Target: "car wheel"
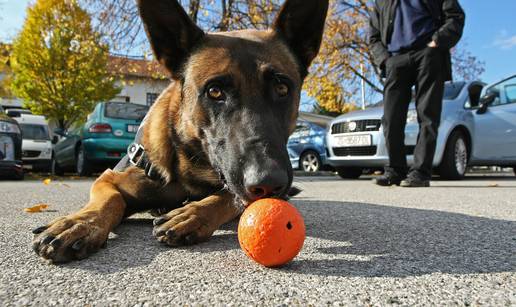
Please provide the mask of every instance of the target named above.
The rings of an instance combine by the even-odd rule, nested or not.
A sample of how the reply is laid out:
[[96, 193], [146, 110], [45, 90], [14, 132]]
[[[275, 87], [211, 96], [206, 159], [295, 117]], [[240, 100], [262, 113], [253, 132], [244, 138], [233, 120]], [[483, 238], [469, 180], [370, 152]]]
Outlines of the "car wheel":
[[51, 162], [51, 174], [55, 176], [60, 176], [64, 175], [64, 172], [62, 168], [61, 168], [56, 160], [56, 159], [53, 155]]
[[340, 167], [336, 169], [339, 176], [344, 179], [357, 179], [362, 175], [363, 171], [363, 169], [362, 168], [354, 167]]
[[92, 172], [90, 163], [87, 159], [85, 155], [85, 151], [83, 145], [80, 145], [77, 151], [76, 158], [76, 173], [80, 176], [90, 176]]
[[24, 180], [25, 174], [25, 172], [23, 171], [15, 175], [13, 179], [19, 181], [20, 181]]
[[465, 136], [459, 131], [454, 131], [450, 136], [447, 142], [445, 150], [442, 161], [439, 167], [439, 171], [441, 178], [449, 180], [459, 180], [463, 178], [466, 172], [469, 158], [467, 143]]
[[304, 153], [303, 153], [301, 157], [300, 158], [300, 169], [306, 172], [318, 172], [321, 168], [321, 164], [322, 164], [320, 156], [316, 152], [312, 151], [308, 151]]

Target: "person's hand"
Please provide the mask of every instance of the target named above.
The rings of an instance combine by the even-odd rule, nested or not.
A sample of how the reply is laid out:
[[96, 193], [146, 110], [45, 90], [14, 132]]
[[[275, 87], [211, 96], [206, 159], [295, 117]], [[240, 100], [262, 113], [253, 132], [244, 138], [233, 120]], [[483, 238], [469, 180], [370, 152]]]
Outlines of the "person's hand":
[[438, 46], [436, 42], [435, 41], [432, 41], [426, 45], [429, 47], [432, 48], [437, 48]]

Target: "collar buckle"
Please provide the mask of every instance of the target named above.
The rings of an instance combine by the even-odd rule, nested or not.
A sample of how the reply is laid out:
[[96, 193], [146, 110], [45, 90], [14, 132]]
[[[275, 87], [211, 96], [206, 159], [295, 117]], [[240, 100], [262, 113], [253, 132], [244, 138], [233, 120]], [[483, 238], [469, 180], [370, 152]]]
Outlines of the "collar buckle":
[[145, 149], [144, 148], [141, 144], [134, 143], [129, 146], [128, 151], [129, 162], [133, 165], [136, 166], [140, 166], [142, 161], [144, 158]]

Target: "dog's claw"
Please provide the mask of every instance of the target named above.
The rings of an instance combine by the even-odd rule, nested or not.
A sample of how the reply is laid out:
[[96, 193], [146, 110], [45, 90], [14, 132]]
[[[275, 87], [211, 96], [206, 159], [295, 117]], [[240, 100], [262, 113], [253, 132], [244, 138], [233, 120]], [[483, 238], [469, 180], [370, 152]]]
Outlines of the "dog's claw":
[[215, 224], [211, 224], [209, 209], [199, 206], [194, 203], [190, 203], [184, 207], [173, 210], [161, 217], [155, 220], [153, 233], [159, 242], [164, 243], [170, 246], [175, 247], [185, 245], [191, 245], [205, 241], [209, 239], [218, 226]]
[[153, 232], [153, 234], [155, 237], [159, 237], [164, 236], [167, 230], [165, 229], [158, 229], [160, 230], [155, 229]]
[[50, 243], [51, 246], [55, 248], [57, 248], [62, 245], [63, 241], [57, 238], [53, 240]]
[[32, 231], [33, 234], [39, 234], [43, 232], [47, 229], [48, 229], [48, 226], [42, 226], [40, 227], [34, 228]]
[[176, 235], [175, 231], [171, 229], [167, 230], [165, 234], [168, 238], [173, 239]]
[[101, 246], [107, 239], [109, 231], [104, 228], [104, 224], [97, 218], [96, 213], [85, 213], [85, 214], [62, 217], [50, 223], [49, 226], [40, 227], [34, 230], [33, 247], [35, 253], [41, 257], [54, 263], [61, 263], [84, 258], [100, 249]]
[[83, 240], [79, 240], [72, 244], [71, 248], [76, 251], [80, 251], [84, 245], [84, 241]]
[[153, 224], [154, 226], [158, 226], [163, 224], [168, 221], [168, 218], [166, 217], [160, 217], [155, 219], [154, 218]]
[[47, 236], [41, 241], [41, 244], [48, 244], [54, 240], [56, 238], [53, 236], [49, 236], [51, 235]]

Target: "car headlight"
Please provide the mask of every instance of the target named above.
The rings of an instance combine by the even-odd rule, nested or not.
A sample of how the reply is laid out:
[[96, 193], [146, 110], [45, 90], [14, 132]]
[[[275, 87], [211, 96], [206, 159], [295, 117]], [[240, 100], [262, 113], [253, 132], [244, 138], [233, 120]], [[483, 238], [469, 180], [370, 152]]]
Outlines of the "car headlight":
[[416, 110], [409, 110], [407, 114], [407, 124], [412, 123], [418, 123], [418, 119], [417, 112]]
[[5, 122], [0, 122], [0, 132], [9, 133], [15, 133], [20, 134], [20, 130], [18, 126], [14, 124]]

